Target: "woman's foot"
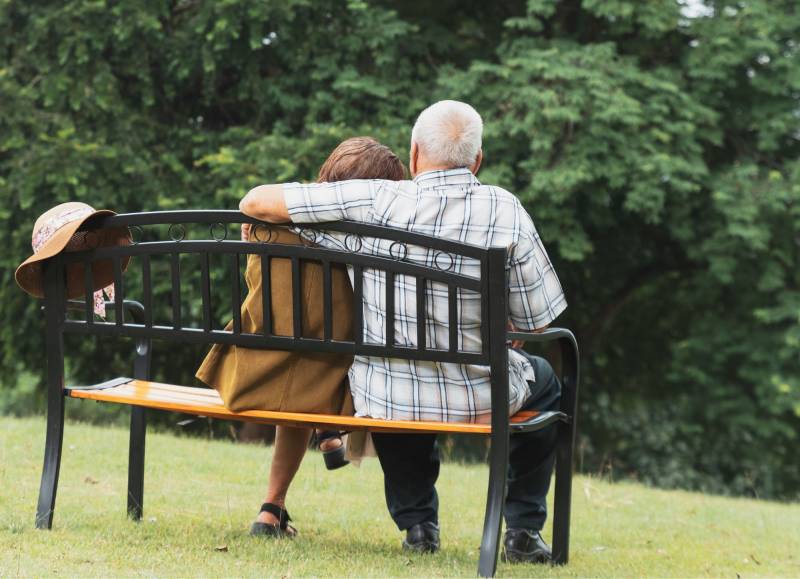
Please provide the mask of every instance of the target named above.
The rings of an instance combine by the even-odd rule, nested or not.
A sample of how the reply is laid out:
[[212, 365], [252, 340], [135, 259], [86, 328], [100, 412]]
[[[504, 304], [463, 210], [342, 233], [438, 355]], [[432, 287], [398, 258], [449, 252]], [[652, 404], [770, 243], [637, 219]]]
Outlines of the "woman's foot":
[[335, 431], [316, 430], [317, 443], [319, 450], [323, 452], [324, 461], [328, 470], [334, 470], [345, 466], [350, 463], [345, 459], [345, 449], [339, 432]]
[[294, 538], [297, 534], [297, 530], [292, 526], [288, 524], [291, 518], [285, 509], [278, 505], [273, 503], [264, 503], [261, 507], [258, 517], [251, 527], [250, 536], [263, 536], [279, 538]]

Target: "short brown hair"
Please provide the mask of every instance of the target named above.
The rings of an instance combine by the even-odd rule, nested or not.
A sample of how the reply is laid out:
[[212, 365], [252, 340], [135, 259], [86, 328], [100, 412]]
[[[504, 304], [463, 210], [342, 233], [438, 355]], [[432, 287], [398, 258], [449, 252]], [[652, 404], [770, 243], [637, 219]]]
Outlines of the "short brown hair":
[[386, 146], [371, 137], [355, 137], [346, 140], [339, 144], [329, 156], [320, 169], [317, 182], [332, 182], [351, 179], [383, 179], [396, 181], [405, 179], [406, 173], [405, 167], [398, 157]]

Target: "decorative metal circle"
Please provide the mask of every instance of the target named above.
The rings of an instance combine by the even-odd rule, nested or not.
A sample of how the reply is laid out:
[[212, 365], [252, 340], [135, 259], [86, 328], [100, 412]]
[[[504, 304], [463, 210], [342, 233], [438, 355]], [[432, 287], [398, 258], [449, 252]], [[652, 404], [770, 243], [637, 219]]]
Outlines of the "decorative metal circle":
[[316, 230], [310, 228], [298, 227], [298, 234], [301, 239], [304, 245], [309, 246], [317, 244], [318, 235]]
[[176, 242], [179, 242], [185, 239], [185, 233], [186, 235], [185, 227], [181, 224], [171, 224], [168, 230], [168, 234], [171, 239]]
[[[363, 246], [363, 243], [360, 235], [350, 233], [346, 235], [345, 240], [345, 247], [350, 251], [354, 253], [360, 252]], [[355, 240], [355, 242], [351, 242], [351, 238]]]
[[[217, 222], [210, 225], [209, 230], [211, 237], [216, 241], [220, 242], [226, 240], [228, 235], [228, 229], [222, 222]], [[221, 236], [219, 233], [221, 227]]]
[[143, 228], [137, 225], [129, 226], [129, 230], [131, 233], [131, 241], [132, 245], [136, 245], [142, 242], [144, 238], [144, 233]]
[[395, 241], [390, 245], [389, 252], [391, 258], [400, 261], [405, 260], [408, 254], [408, 248], [406, 243], [399, 241]]
[[[253, 224], [250, 229], [250, 239], [262, 243], [268, 243], [272, 240], [273, 234], [272, 229], [262, 224]], [[259, 232], [263, 231], [262, 230], [266, 232], [266, 235], [262, 238]]]
[[[441, 251], [437, 251], [434, 256], [434, 263], [437, 268], [443, 271], [449, 271], [453, 268], [455, 260], [451, 254], [446, 252]], [[447, 266], [444, 268], [442, 260], [443, 257], [447, 259]]]

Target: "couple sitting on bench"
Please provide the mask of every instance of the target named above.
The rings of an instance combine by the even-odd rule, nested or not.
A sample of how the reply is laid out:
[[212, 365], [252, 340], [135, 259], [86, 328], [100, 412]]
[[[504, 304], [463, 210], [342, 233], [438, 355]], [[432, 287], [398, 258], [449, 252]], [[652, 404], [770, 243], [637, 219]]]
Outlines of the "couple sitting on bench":
[[[508, 247], [509, 325], [522, 330], [542, 330], [567, 307], [562, 289], [532, 221], [516, 197], [502, 188], [481, 184], [476, 175], [481, 164], [482, 118], [470, 105], [443, 100], [422, 111], [411, 134], [410, 173], [414, 180], [404, 180], [406, 169], [390, 149], [368, 137], [349, 139], [339, 145], [321, 168], [317, 184], [261, 185], [244, 196], [239, 209], [250, 216], [269, 223], [314, 223], [347, 220], [387, 226], [477, 245]], [[384, 419], [453, 422], [488, 422], [491, 414], [490, 374], [487, 366], [317, 353], [266, 351], [215, 345], [196, 375], [217, 390], [232, 411], [254, 409], [322, 413], [347, 413]], [[403, 548], [431, 553], [439, 549], [438, 501], [435, 485], [440, 468], [435, 434], [395, 434], [375, 432], [371, 435], [384, 474], [387, 507], [398, 528], [407, 532]], [[554, 465], [557, 425], [510, 437], [510, 463], [505, 513], [504, 557], [511, 562], [550, 562], [552, 552], [540, 535], [546, 516], [546, 498]], [[278, 537], [295, 536], [286, 507], [286, 495], [311, 438], [311, 430], [278, 425], [266, 497], [250, 533]], [[521, 410], [558, 411], [561, 386], [549, 362], [528, 354], [512, 342], [509, 353], [509, 416]], [[363, 342], [384, 343], [386, 327], [385, 274], [365, 268], [363, 280]], [[417, 337], [417, 285], [413, 276], [398, 276], [395, 304], [395, 344], [415, 346]], [[425, 305], [426, 342], [433, 348], [447, 348], [450, 319], [447, 287], [432, 281]], [[302, 265], [303, 335], [314, 337], [322, 334], [321, 268], [311, 262]], [[291, 334], [291, 270], [287, 260], [274, 259], [271, 265], [274, 334]], [[480, 351], [481, 295], [459, 290], [457, 312], [459, 350]], [[331, 268], [335, 340], [352, 337], [352, 292], [346, 268]], [[250, 255], [246, 275], [249, 292], [242, 309], [242, 328], [247, 332], [259, 333], [262, 316], [260, 260]], [[242, 237], [254, 242], [302, 243], [301, 237], [280, 229], [277, 240], [261, 226], [242, 226]], [[343, 233], [325, 232], [313, 240], [322, 247], [351, 251]], [[357, 251], [391, 255], [387, 242], [365, 238]], [[404, 259], [430, 265], [438, 257], [430, 251], [410, 247]], [[479, 277], [478, 263], [459, 257], [451, 266], [454, 272]], [[342, 446], [336, 434], [320, 437], [322, 449], [331, 452]]]

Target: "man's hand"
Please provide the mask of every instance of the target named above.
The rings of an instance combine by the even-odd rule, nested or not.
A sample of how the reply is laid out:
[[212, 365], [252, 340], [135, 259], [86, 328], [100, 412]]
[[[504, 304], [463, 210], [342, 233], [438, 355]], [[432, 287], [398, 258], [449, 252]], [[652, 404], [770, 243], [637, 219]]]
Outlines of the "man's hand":
[[249, 241], [251, 225], [248, 223], [243, 223], [241, 226], [241, 237], [242, 241]]
[[[515, 326], [511, 320], [509, 320], [507, 326], [507, 330], [510, 332], [518, 332], [520, 331], [536, 333], [540, 333], [547, 329], [547, 326], [538, 329], [532, 330], [521, 330]], [[513, 340], [509, 342], [511, 348], [520, 349], [524, 346], [525, 340]]]
[[291, 221], [285, 201], [283, 193], [283, 186], [279, 184], [277, 185], [263, 185], [256, 187], [249, 191], [239, 204], [239, 209], [247, 215], [271, 223], [286, 223]]
[[[524, 340], [510, 340], [510, 347], [516, 349], [521, 349], [524, 344]], [[512, 321], [509, 320], [507, 324], [507, 330], [510, 332], [515, 332], [519, 329], [514, 325]]]

